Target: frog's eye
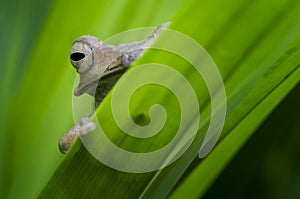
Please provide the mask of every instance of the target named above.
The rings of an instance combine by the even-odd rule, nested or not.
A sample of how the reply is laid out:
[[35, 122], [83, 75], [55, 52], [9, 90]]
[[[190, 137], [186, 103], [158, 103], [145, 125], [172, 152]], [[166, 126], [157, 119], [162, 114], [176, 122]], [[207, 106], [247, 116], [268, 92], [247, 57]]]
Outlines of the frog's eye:
[[70, 56], [70, 60], [72, 64], [77, 70], [78, 73], [83, 73], [89, 70], [93, 64], [93, 52], [91, 48], [85, 44], [80, 42], [75, 42], [72, 47], [71, 49]]
[[85, 54], [84, 53], [76, 52], [74, 54], [73, 52], [70, 56], [70, 59], [73, 61], [79, 61], [85, 57]]

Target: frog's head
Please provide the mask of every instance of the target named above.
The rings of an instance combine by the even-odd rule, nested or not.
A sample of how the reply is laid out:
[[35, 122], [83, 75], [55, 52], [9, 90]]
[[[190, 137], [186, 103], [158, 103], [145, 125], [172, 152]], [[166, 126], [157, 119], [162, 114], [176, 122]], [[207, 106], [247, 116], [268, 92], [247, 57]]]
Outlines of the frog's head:
[[71, 63], [76, 70], [80, 76], [80, 81], [78, 87], [74, 91], [74, 95], [77, 96], [84, 94], [82, 93], [87, 93], [94, 96], [98, 83], [99, 79], [100, 79], [104, 72], [114, 59], [118, 56], [111, 46], [108, 46], [98, 39], [96, 37], [87, 35], [88, 36], [82, 36], [75, 40], [71, 48], [70, 53], [70, 59]]
[[93, 54], [95, 49], [100, 48], [104, 45], [103, 42], [102, 42], [95, 37], [93, 36], [82, 36], [77, 39], [74, 42], [71, 48], [70, 53], [70, 60], [72, 64], [79, 74], [87, 72], [92, 66], [94, 61], [94, 56]]

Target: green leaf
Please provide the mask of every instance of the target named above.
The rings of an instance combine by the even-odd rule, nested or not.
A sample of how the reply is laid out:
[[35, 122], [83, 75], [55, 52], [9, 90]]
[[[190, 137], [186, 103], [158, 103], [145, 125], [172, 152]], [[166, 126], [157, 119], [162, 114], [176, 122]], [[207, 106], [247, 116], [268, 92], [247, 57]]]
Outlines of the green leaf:
[[[252, 135], [262, 122], [288, 93], [293, 87], [299, 83], [300, 68], [298, 64], [300, 52], [299, 47], [299, 42], [295, 45], [296, 49], [291, 50], [289, 57], [292, 53], [295, 59], [296, 59], [294, 64], [290, 59], [286, 65], [295, 65], [296, 69], [289, 74], [266, 96], [231, 130], [229, 135], [222, 140], [211, 154], [198, 165], [173, 193], [170, 198], [182, 198], [188, 194], [190, 198], [197, 198], [202, 197], [206, 190], [238, 151]], [[279, 66], [284, 67], [286, 63], [280, 62]], [[264, 84], [269, 82], [266, 77]], [[277, 71], [272, 71], [272, 73], [277, 73]], [[260, 89], [261, 85], [257, 88]], [[201, 180], [205, 178], [205, 181]], [[203, 182], [200, 185], [199, 182]]]
[[[289, 62], [292, 53], [297, 46], [288, 51], [287, 55], [283, 55], [287, 46], [295, 37], [299, 31], [295, 23], [299, 23], [297, 17], [296, 8], [291, 11], [291, 6], [295, 7], [291, 2], [277, 1], [271, 9], [267, 2], [258, 1], [249, 5], [245, 3], [238, 6], [233, 3], [228, 21], [224, 20], [223, 15], [209, 19], [220, 26], [212, 27], [218, 30], [215, 34], [222, 32], [222, 35], [213, 36], [207, 30], [211, 30], [210, 25], [202, 21], [188, 20], [185, 16], [202, 19], [201, 14], [206, 12], [196, 12], [196, 2], [188, 4], [175, 19], [171, 28], [177, 29], [188, 34], [200, 42], [206, 35], [207, 39], [200, 43], [207, 47], [220, 69], [225, 81], [228, 98], [229, 109], [226, 124], [223, 132], [223, 136], [227, 135], [237, 125], [265, 98], [287, 77], [298, 67], [295, 63], [299, 59]], [[70, 162], [83, 153], [82, 149], [73, 156], [68, 156], [63, 164], [64, 170], [55, 174], [42, 194], [43, 197], [53, 192], [63, 195], [64, 186], [58, 189], [54, 182], [62, 182], [66, 179], [76, 181], [86, 175], [86, 170], [95, 171], [90, 176], [97, 176], [98, 171], [102, 177], [89, 178], [89, 183], [94, 184], [93, 190], [90, 194], [101, 197], [118, 197], [133, 198], [137, 197], [154, 198], [162, 198], [168, 194], [197, 154], [201, 141], [200, 136], [182, 158], [164, 170], [145, 174], [127, 174], [106, 168], [104, 165], [98, 164], [98, 169], [91, 165], [80, 169], [78, 165], [73, 166]], [[98, 116], [100, 121], [106, 120], [103, 128], [108, 130], [110, 138], [128, 150], [134, 150], [130, 147], [147, 149], [156, 144], [168, 140], [167, 135], [148, 143], [133, 141], [119, 134], [119, 129], [112, 123], [109, 104], [110, 98], [109, 95], [100, 108]], [[164, 91], [156, 90], [157, 94], [149, 99], [146, 94], [136, 96], [134, 107], [139, 107], [140, 110], [149, 110], [145, 108], [154, 101], [163, 102], [163, 99], [169, 100]], [[149, 60], [174, 66], [178, 71], [177, 60], [170, 56], [164, 54], [160, 60], [157, 52], [149, 53], [138, 63], [140, 64]], [[205, 9], [211, 10], [215, 13], [224, 8], [221, 6], [216, 8], [214, 3], [207, 3]], [[67, 175], [66, 170], [72, 170], [76, 167], [76, 177], [72, 174]], [[254, 127], [251, 132], [266, 118], [262, 117]], [[174, 128], [174, 124], [166, 124], [168, 130]], [[198, 133], [205, 132], [205, 123]], [[80, 190], [74, 190], [72, 196], [79, 194]], [[288, 84], [288, 88], [292, 88], [295, 82]], [[114, 190], [113, 192], [105, 191], [106, 187]], [[199, 29], [204, 30], [202, 34], [197, 34]], [[150, 88], [144, 93], [153, 93]], [[128, 183], [128, 178], [133, 179], [132, 183]], [[288, 93], [280, 93], [283, 98]], [[220, 158], [220, 164], [224, 167], [226, 162], [222, 163]], [[252, 34], [244, 34], [250, 30]], [[173, 103], [165, 102], [166, 106]], [[203, 189], [208, 186], [203, 183]], [[283, 67], [282, 62], [288, 63]], [[209, 174], [206, 169], [202, 172]], [[253, 13], [267, 13], [263, 15]], [[115, 180], [108, 180], [109, 176]], [[230, 16], [239, 16], [234, 19]], [[182, 68], [185, 63], [180, 63]], [[267, 12], [267, 8], [273, 11]], [[204, 117], [210, 117], [204, 113]], [[80, 183], [80, 187], [86, 185]], [[277, 48], [271, 47], [276, 44]], [[273, 106], [269, 105], [271, 111]], [[241, 143], [245, 142], [241, 138]], [[249, 23], [250, 19], [253, 24]], [[177, 113], [173, 111], [171, 114]]]

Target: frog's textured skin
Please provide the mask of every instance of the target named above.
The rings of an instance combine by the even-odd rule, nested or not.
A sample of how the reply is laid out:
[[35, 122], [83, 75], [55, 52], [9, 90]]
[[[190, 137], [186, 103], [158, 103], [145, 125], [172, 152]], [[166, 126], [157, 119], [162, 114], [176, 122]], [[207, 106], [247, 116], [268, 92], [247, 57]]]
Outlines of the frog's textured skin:
[[[156, 28], [150, 36], [143, 40], [138, 42], [134, 42], [127, 44], [122, 44], [114, 46], [103, 43], [102, 41], [93, 36], [88, 35], [86, 36], [82, 36], [75, 40], [70, 51], [70, 61], [79, 74], [80, 78], [80, 82], [73, 92], [76, 97], [86, 93], [95, 97], [95, 108], [99, 105], [114, 85], [126, 70], [141, 54], [144, 50], [150, 47], [159, 34], [169, 23], [168, 22], [162, 24]], [[93, 110], [90, 115], [83, 119], [67, 132], [64, 135], [59, 142], [59, 148], [61, 153], [65, 154], [79, 134], [85, 134], [94, 129], [95, 125], [89, 121], [89, 120], [93, 113]]]

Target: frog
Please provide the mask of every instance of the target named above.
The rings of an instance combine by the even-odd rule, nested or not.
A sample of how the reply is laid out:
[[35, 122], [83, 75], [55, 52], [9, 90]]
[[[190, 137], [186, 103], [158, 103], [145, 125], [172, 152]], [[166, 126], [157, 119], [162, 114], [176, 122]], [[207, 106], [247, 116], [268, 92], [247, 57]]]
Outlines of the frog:
[[94, 130], [96, 126], [90, 120], [98, 107], [116, 83], [130, 66], [140, 57], [145, 50], [149, 48], [161, 33], [171, 22], [166, 22], [161, 24], [146, 38], [140, 41], [137, 41], [125, 44], [113, 45], [107, 44], [96, 37], [91, 35], [87, 35], [81, 36], [74, 41], [71, 47], [70, 54], [70, 62], [79, 75], [79, 82], [73, 92], [74, 96], [80, 96], [84, 94], [90, 95], [95, 99], [94, 108], [89, 115], [83, 118], [62, 136], [58, 143], [59, 149], [62, 154], [66, 154], [74, 142], [80, 135], [84, 135]]

